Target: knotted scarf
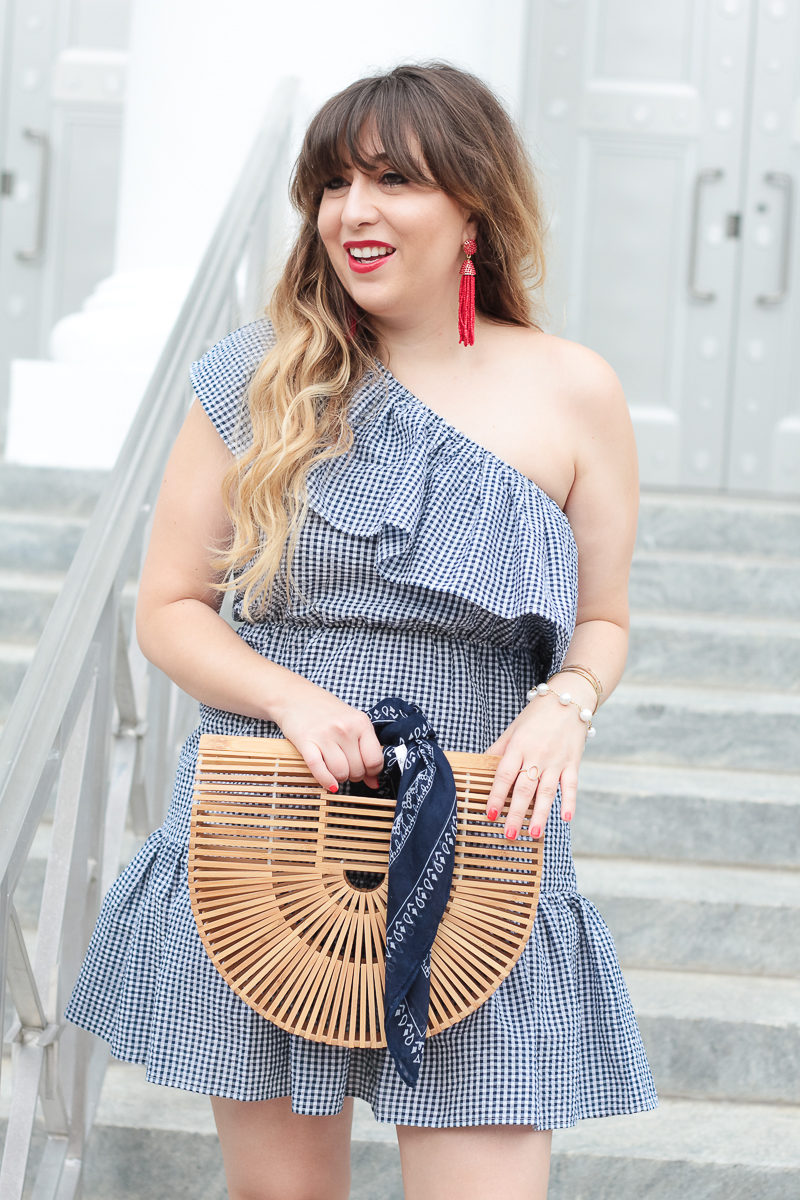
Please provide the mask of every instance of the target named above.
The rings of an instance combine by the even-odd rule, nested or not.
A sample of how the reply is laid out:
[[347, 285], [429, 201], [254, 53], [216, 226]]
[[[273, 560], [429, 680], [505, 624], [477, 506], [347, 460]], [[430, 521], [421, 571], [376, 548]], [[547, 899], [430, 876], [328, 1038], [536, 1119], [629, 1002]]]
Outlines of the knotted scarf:
[[390, 841], [386, 937], [385, 1018], [387, 1045], [401, 1078], [413, 1088], [416, 1084], [422, 1059], [428, 1022], [431, 949], [449, 897], [454, 862], [457, 821], [457, 797], [453, 773], [428, 720], [417, 705], [396, 697], [387, 697], [366, 710], [384, 749], [384, 770], [397, 796]]

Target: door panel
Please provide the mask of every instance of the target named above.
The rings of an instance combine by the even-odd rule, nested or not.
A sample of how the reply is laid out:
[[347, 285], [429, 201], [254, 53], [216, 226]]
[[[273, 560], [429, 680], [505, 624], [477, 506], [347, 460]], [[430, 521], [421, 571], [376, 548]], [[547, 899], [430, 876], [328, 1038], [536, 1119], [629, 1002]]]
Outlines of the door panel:
[[[800, 145], [798, 5], [778, 0], [638, 0], [542, 0], [530, 8], [530, 69], [525, 100], [526, 125], [551, 221], [547, 295], [552, 331], [593, 347], [613, 364], [626, 390], [639, 446], [643, 484], [700, 488], [743, 487], [746, 467], [750, 489], [774, 489], [780, 475], [783, 490], [800, 490], [800, 479], [786, 481], [800, 459], [786, 448], [800, 433], [800, 404], [788, 385], [789, 375], [798, 378], [797, 350], [789, 347], [794, 298], [760, 306], [752, 297], [777, 289], [782, 273], [781, 213]], [[798, 269], [796, 237], [788, 275]], [[788, 153], [773, 152], [782, 136]], [[794, 114], [793, 142], [788, 134], [789, 114]], [[760, 207], [761, 228], [749, 216]], [[769, 169], [780, 175], [765, 184]]]
[[671, 83], [682, 79], [688, 83], [691, 78], [694, 39], [692, 18], [693, 0], [670, 0], [669, 4], [638, 2], [632, 5], [629, 0], [607, 0], [604, 4], [593, 3], [589, 16], [597, 29], [589, 47], [592, 57], [590, 73], [596, 80], [606, 78], [618, 85], [622, 80]]
[[742, 268], [733, 341], [734, 369], [726, 483], [734, 491], [762, 491], [800, 495], [800, 303], [797, 285], [800, 271], [800, 4], [771, 0], [757, 5], [756, 47], [752, 94], [752, 118], [742, 217]]
[[663, 479], [672, 478], [679, 465], [680, 444], [678, 411], [672, 401], [676, 386], [670, 347], [675, 343], [674, 316], [671, 298], [675, 288], [677, 260], [670, 252], [679, 219], [683, 166], [680, 148], [664, 146], [659, 153], [650, 148], [634, 156], [626, 142], [608, 137], [585, 143], [578, 164], [578, 194], [582, 201], [575, 215], [586, 234], [578, 269], [574, 269], [575, 291], [582, 301], [575, 314], [585, 342], [595, 348], [609, 347], [608, 358], [623, 375], [627, 396], [634, 398], [640, 448]]

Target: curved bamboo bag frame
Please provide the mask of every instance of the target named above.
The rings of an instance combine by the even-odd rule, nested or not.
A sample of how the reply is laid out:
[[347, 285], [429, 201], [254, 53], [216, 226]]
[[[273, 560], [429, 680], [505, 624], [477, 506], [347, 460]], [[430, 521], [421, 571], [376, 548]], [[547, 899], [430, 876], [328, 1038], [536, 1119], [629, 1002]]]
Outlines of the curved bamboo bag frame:
[[[363, 1048], [386, 1047], [383, 1012], [388, 855], [395, 799], [330, 794], [315, 781], [298, 750], [286, 739], [204, 735], [200, 740], [190, 832], [189, 888], [193, 913], [206, 951], [225, 980], [250, 1007], [288, 1032], [327, 1044]], [[450, 896], [432, 949], [428, 1037], [475, 1011], [508, 975], [521, 953], [533, 927], [540, 887], [542, 842], [526, 838], [512, 845], [485, 815], [487, 799], [499, 756], [448, 752], [458, 794], [457, 836]], [[377, 887], [363, 886], [362, 871], [384, 876]]]

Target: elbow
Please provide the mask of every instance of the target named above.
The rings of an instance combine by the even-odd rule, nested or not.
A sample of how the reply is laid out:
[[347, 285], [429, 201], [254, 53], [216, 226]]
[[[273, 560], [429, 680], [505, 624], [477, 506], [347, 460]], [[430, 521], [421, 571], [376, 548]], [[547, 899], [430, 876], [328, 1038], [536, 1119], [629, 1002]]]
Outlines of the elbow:
[[602, 612], [579, 612], [576, 621], [576, 627], [580, 625], [599, 624], [616, 627], [624, 637], [627, 643], [630, 632], [630, 614], [629, 609], [627, 605], [613, 611], [607, 609]]
[[137, 603], [135, 613], [135, 633], [138, 646], [145, 658], [152, 663], [158, 665], [156, 659], [157, 652], [155, 645], [156, 640], [153, 635], [154, 625], [153, 614], [149, 606], [143, 604], [141, 598]]

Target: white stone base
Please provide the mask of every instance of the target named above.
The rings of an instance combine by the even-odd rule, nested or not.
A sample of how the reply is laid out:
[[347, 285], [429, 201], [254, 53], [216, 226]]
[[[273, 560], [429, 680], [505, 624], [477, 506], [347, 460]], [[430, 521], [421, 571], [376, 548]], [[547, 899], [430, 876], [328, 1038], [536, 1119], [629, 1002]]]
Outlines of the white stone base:
[[56, 362], [37, 360], [14, 360], [11, 365], [11, 398], [6, 459], [23, 465], [100, 469], [112, 468], [126, 435], [150, 373], [151, 364], [129, 365], [124, 372], [108, 363], [97, 364]]

